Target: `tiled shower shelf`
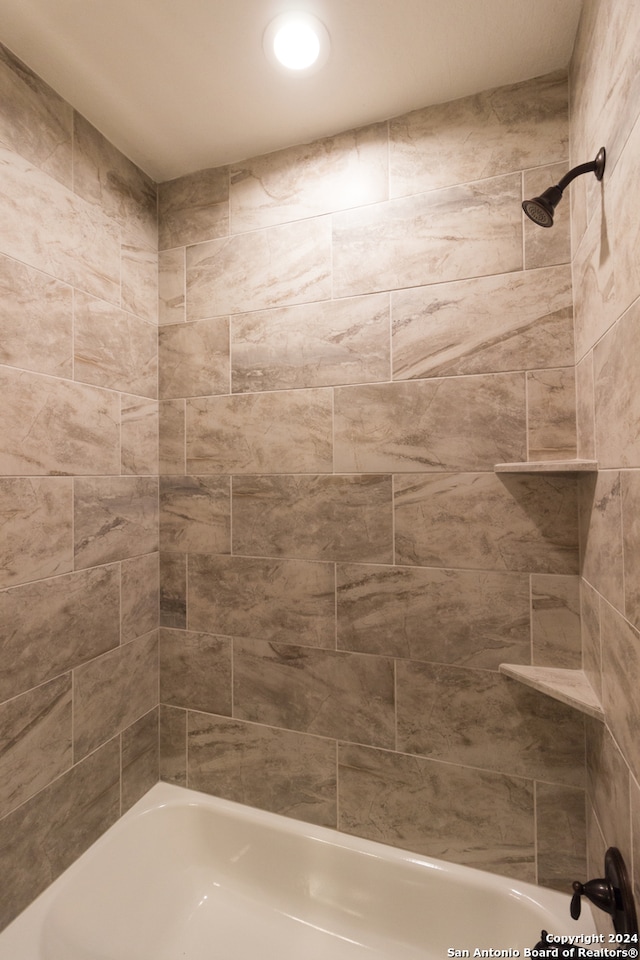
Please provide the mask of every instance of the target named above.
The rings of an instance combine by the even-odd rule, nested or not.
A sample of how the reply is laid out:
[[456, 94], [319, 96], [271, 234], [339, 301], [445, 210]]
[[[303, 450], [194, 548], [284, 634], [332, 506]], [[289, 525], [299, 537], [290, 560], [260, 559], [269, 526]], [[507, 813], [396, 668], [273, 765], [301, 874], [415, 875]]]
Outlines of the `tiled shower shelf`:
[[604, 713], [601, 704], [586, 675], [582, 670], [517, 665], [504, 663], [499, 666], [500, 672], [541, 692], [599, 720], [604, 720]]
[[572, 474], [598, 472], [598, 462], [594, 460], [578, 459], [568, 459], [566, 460], [503, 463], [495, 464], [494, 469], [495, 473], [532, 473], [555, 474], [559, 473]]

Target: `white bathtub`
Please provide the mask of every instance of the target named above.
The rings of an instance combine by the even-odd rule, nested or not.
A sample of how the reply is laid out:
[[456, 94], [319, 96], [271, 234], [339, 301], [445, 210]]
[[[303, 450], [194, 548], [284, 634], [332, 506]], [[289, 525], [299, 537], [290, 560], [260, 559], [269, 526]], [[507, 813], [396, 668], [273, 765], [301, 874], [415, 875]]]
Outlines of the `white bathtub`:
[[456, 951], [499, 950], [520, 958], [539, 941], [542, 927], [555, 935], [583, 935], [586, 941], [596, 930], [587, 904], [579, 923], [569, 919], [569, 896], [374, 843], [165, 784], [157, 784], [0, 935], [0, 960], [402, 960], [445, 960]]

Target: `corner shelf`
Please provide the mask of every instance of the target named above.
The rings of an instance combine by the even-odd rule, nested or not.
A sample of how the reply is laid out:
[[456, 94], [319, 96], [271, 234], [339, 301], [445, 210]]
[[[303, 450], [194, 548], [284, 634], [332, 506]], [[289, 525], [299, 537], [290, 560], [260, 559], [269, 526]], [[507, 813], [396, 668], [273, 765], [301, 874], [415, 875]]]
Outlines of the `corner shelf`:
[[604, 720], [604, 712], [601, 704], [586, 675], [583, 670], [529, 666], [504, 663], [499, 665], [499, 671], [507, 676], [566, 704], [598, 720]]
[[594, 460], [580, 459], [567, 459], [567, 460], [502, 463], [494, 464], [494, 472], [499, 473], [559, 474], [573, 474], [596, 473], [598, 469], [598, 462]]

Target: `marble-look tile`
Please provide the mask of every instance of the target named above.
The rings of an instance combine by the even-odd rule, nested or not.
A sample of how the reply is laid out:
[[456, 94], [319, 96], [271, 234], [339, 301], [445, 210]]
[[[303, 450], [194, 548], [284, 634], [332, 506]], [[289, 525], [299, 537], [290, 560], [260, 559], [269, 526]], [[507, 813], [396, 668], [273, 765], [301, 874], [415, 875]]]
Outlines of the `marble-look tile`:
[[528, 459], [533, 461], [575, 459], [577, 454], [576, 413], [576, 391], [574, 368], [566, 368], [532, 371], [527, 372], [527, 419]]
[[131, 394], [153, 397], [157, 396], [158, 355], [156, 326], [138, 318], [103, 301], [76, 292], [74, 315], [74, 378], [78, 380]]
[[520, 461], [526, 456], [525, 378], [522, 373], [415, 381], [336, 388], [335, 393], [334, 431], [335, 437], [335, 469], [339, 472], [357, 472], [471, 470], [492, 470], [494, 463]]
[[521, 181], [516, 174], [447, 188], [403, 199], [368, 206], [333, 215], [333, 249], [334, 297], [345, 297], [431, 283], [437, 283], [522, 270]]
[[333, 468], [332, 421], [332, 392], [326, 388], [299, 391], [279, 392], [188, 399], [186, 406], [186, 440], [187, 472], [195, 474], [315, 473], [330, 472]]
[[390, 476], [371, 475], [367, 476], [322, 476], [234, 477], [232, 487], [233, 518], [232, 549], [236, 554], [350, 562], [391, 563], [393, 554], [392, 529], [392, 485]]
[[0, 706], [0, 819], [64, 772], [71, 764], [71, 673], [59, 677]]
[[160, 779], [181, 786], [187, 786], [187, 711], [160, 704]]
[[568, 893], [574, 880], [587, 875], [586, 850], [586, 816], [584, 791], [556, 784], [538, 782], [535, 786], [536, 810], [537, 876], [538, 884]]
[[610, 215], [606, 207], [606, 195], [603, 195], [603, 203], [596, 211], [573, 257], [575, 334], [576, 346], [576, 359], [580, 360], [600, 339], [617, 317], [614, 263], [611, 245], [609, 219]]
[[158, 702], [158, 641], [157, 630], [143, 637], [129, 642], [74, 670], [73, 733], [74, 761], [80, 759], [123, 730], [156, 706]]
[[390, 121], [390, 170], [391, 196], [397, 197], [509, 173], [514, 170], [564, 159], [568, 154], [567, 130], [568, 114], [567, 76], [563, 71], [519, 83], [502, 86], [467, 97], [413, 111]]
[[158, 321], [160, 325], [185, 321], [185, 249], [181, 247], [160, 252], [158, 260]]
[[156, 706], [154, 709], [127, 728], [121, 735], [122, 765], [122, 814], [126, 811], [150, 789], [159, 780], [159, 711]]
[[0, 44], [0, 100], [3, 106], [0, 122], [0, 144], [16, 152], [67, 187], [72, 187], [72, 163], [73, 109], [62, 98], [4, 46]]
[[581, 615], [582, 655], [583, 670], [598, 697], [602, 702], [602, 659], [600, 617], [600, 596], [589, 584], [586, 580], [582, 579], [580, 586]]
[[158, 255], [155, 248], [139, 242], [130, 241], [121, 246], [121, 308], [155, 326], [158, 322]]
[[640, 629], [640, 473], [633, 471], [624, 471], [620, 474], [621, 480], [622, 527], [624, 573], [623, 577], [624, 591], [624, 607], [617, 603], [618, 609], [624, 610], [625, 616], [636, 628]]
[[629, 194], [631, 185], [640, 183], [640, 119], [637, 119], [608, 185], [608, 189], [612, 198], [611, 202], [613, 231], [613, 250], [617, 309], [622, 314], [640, 295], [640, 267], [637, 254], [640, 244], [640, 233], [637, 218], [634, 214], [634, 204], [629, 202]]
[[335, 646], [335, 577], [333, 564], [293, 560], [278, 560], [255, 558], [195, 555], [188, 558], [189, 629], [208, 632], [212, 630], [229, 636], [289, 642], [330, 648]]
[[3, 894], [0, 904], [0, 930], [4, 927], [94, 842], [118, 818], [120, 810], [120, 749], [118, 741], [114, 740], [105, 745], [0, 821], [0, 856], [3, 866]]
[[629, 768], [606, 724], [591, 722], [587, 724], [587, 784], [589, 800], [607, 843], [616, 846], [625, 853], [631, 848], [629, 778]]
[[406, 661], [398, 661], [397, 666], [397, 703], [398, 749], [406, 753], [426, 755], [430, 758], [532, 779], [543, 779], [580, 787], [584, 786], [584, 718], [570, 707], [492, 671]]
[[215, 636], [203, 633], [162, 628], [160, 632], [160, 699], [163, 704], [220, 715], [232, 716], [232, 642], [230, 638]]
[[73, 569], [72, 481], [60, 478], [0, 478], [0, 587], [6, 587], [67, 572]]
[[120, 401], [116, 394], [91, 386], [6, 368], [0, 368], [0, 394], [3, 398], [0, 414], [0, 472], [6, 475], [71, 474], [120, 474], [119, 436], [120, 432]]
[[634, 779], [630, 777], [631, 824], [632, 834], [632, 860], [633, 882], [633, 893], [636, 904], [639, 902], [640, 886], [640, 788]]
[[331, 827], [336, 826], [336, 746], [334, 742], [316, 737], [198, 713], [190, 712], [188, 716], [188, 787], [308, 822]]
[[121, 400], [121, 474], [126, 475], [159, 475], [158, 460], [159, 409], [157, 401], [122, 395]]
[[117, 646], [120, 641], [119, 617], [120, 599], [119, 571], [116, 564], [44, 580], [0, 592], [0, 648], [3, 667], [0, 673], [0, 702], [59, 675]]
[[601, 467], [637, 467], [640, 463], [640, 402], [637, 389], [637, 372], [635, 360], [640, 350], [640, 298], [597, 344], [594, 350], [596, 448], [598, 461]]
[[388, 199], [388, 157], [387, 124], [381, 123], [283, 150], [232, 165], [230, 169], [230, 219], [232, 233], [238, 233], [286, 222], [317, 216], [335, 211]]
[[532, 663], [536, 665], [576, 669], [581, 669], [582, 663], [580, 592], [580, 582], [578, 577], [563, 577], [550, 575], [534, 574], [531, 578], [531, 621]]
[[580, 506], [582, 577], [620, 610], [624, 609], [624, 587], [621, 476], [618, 471], [600, 471], [597, 476], [581, 483], [579, 489]]
[[0, 363], [50, 375], [71, 378], [73, 370], [72, 318], [72, 288], [19, 262], [0, 255]]
[[534, 859], [534, 808], [533, 785], [526, 780], [356, 745], [340, 745], [339, 750], [338, 783], [339, 817], [338, 827], [341, 831], [407, 849], [433, 857], [532, 882], [535, 878]]
[[578, 574], [578, 549], [576, 479], [556, 476], [515, 476], [474, 473], [460, 474], [418, 474], [397, 476], [395, 482], [395, 516], [396, 562], [400, 564], [505, 570], [520, 572]]
[[228, 318], [216, 318], [188, 323], [169, 324], [160, 327], [158, 343], [159, 357], [159, 395], [163, 399], [206, 396], [229, 393], [230, 385], [229, 325]]
[[230, 553], [231, 527], [230, 481], [228, 477], [171, 476], [160, 478], [160, 549], [167, 553]]
[[159, 402], [159, 457], [160, 475], [184, 475], [186, 471], [186, 428], [185, 424], [186, 416], [186, 405], [184, 399], [164, 401]]
[[393, 376], [395, 380], [425, 377], [488, 373], [541, 367], [566, 366], [573, 363], [573, 318], [570, 267], [560, 266], [537, 272], [528, 271], [466, 280], [399, 291], [392, 294]]
[[640, 676], [640, 635], [609, 603], [601, 603], [601, 616], [603, 672], [603, 704], [608, 726], [634, 776], [640, 779], [640, 744], [637, 733], [640, 726], [640, 704], [637, 693]]
[[575, 370], [576, 380], [576, 398], [577, 455], [581, 458], [596, 460], [595, 420], [595, 390], [593, 360], [593, 353], [591, 350], [576, 366]]
[[232, 318], [231, 336], [233, 392], [305, 388], [329, 385], [388, 380], [390, 375], [389, 316], [389, 299], [387, 295], [375, 295], [370, 297], [354, 298], [279, 308]]
[[159, 250], [197, 243], [228, 235], [229, 170], [226, 166], [199, 171], [158, 185]]
[[353, 564], [337, 566], [337, 587], [338, 648], [367, 653], [494, 669], [502, 662], [530, 663], [529, 577], [525, 574], [429, 569], [396, 566], [386, 567]]
[[331, 217], [322, 217], [311, 220], [296, 222], [187, 247], [186, 272], [187, 320], [195, 320], [331, 298]]
[[139, 478], [120, 477], [116, 478], [90, 478], [76, 479], [74, 487], [74, 552], [76, 569], [152, 553], [158, 549], [158, 482], [156, 478]]
[[4, 226], [0, 238], [0, 251], [10, 256], [91, 294], [116, 304], [120, 303], [121, 230], [118, 224], [98, 208], [76, 195], [16, 154], [0, 147], [0, 218]]
[[321, 736], [393, 749], [395, 745], [395, 719], [394, 664], [392, 659], [278, 643], [233, 639], [233, 709], [235, 718]]
[[160, 558], [160, 622], [161, 626], [186, 629], [187, 621], [187, 555], [167, 554], [161, 553]]
[[121, 638], [123, 643], [148, 633], [158, 626], [159, 606], [159, 559], [157, 553], [146, 555], [121, 562]]
[[[571, 222], [569, 196], [568, 190], [564, 197], [564, 202], [558, 206], [554, 218], [553, 229], [545, 229], [534, 223], [523, 212], [524, 238], [524, 264], [527, 271], [559, 264], [569, 264], [571, 260]], [[569, 165], [566, 161], [525, 171], [523, 175], [523, 200], [539, 196], [551, 186], [557, 184], [568, 171]]]

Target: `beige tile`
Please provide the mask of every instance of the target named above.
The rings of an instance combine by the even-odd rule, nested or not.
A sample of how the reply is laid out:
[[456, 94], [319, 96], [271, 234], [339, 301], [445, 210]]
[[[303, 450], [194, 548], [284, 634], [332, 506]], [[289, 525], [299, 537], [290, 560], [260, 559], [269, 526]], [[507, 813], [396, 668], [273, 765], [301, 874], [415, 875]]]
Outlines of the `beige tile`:
[[501, 662], [530, 663], [529, 577], [525, 574], [429, 569], [396, 566], [342, 565], [338, 566], [337, 616], [339, 648], [367, 653], [496, 669]]
[[589, 799], [601, 829], [609, 845], [617, 846], [625, 855], [631, 846], [630, 801], [629, 788], [629, 770], [619, 748], [605, 724], [590, 721], [587, 728], [587, 783]]
[[158, 549], [158, 483], [156, 478], [118, 478], [79, 479], [75, 481], [74, 508], [74, 552], [76, 568], [84, 567], [151, 553]]
[[460, 863], [523, 880], [534, 881], [534, 808], [533, 785], [526, 780], [361, 746], [341, 745], [339, 749], [339, 829], [344, 832], [400, 847], [440, 859]]
[[71, 765], [71, 674], [65, 674], [0, 706], [0, 729], [2, 733], [0, 741], [0, 819], [60, 775]]
[[184, 322], [185, 318], [185, 249], [181, 247], [160, 252], [158, 264], [158, 320], [160, 324]]
[[125, 475], [158, 475], [158, 457], [159, 409], [157, 401], [121, 395], [121, 473]]
[[176, 553], [229, 553], [231, 529], [230, 481], [228, 477], [176, 477], [160, 477], [160, 547], [163, 552]]
[[120, 810], [120, 748], [117, 740], [108, 743], [74, 767], [0, 822], [0, 848], [6, 885], [0, 905], [0, 930], [4, 927], [96, 840], [118, 818]]
[[333, 215], [333, 251], [334, 297], [352, 296], [430, 283], [438, 283], [518, 270], [522, 269], [521, 182], [518, 174], [433, 191], [408, 198], [367, 206], [357, 210]]
[[141, 242], [131, 241], [121, 246], [121, 282], [122, 308], [132, 314], [154, 325], [158, 324], [158, 255], [155, 247], [148, 246]]
[[230, 212], [232, 233], [238, 233], [286, 222], [315, 216], [388, 199], [388, 158], [387, 125], [382, 123], [293, 147], [232, 165], [230, 169]]
[[73, 569], [73, 526], [72, 481], [62, 478], [0, 478], [0, 586], [6, 587], [67, 572]]
[[159, 780], [159, 708], [154, 709], [127, 728], [121, 735], [122, 765], [122, 812], [124, 813], [152, 787]]
[[160, 398], [167, 399], [183, 397], [206, 396], [229, 393], [230, 385], [229, 328], [228, 318], [215, 318], [189, 323], [168, 324], [161, 327], [159, 333], [159, 361], [160, 367], [159, 384]]
[[160, 776], [162, 780], [173, 783], [179, 786], [186, 786], [187, 780], [187, 711], [160, 704]]
[[[624, 574], [623, 578], [624, 590], [624, 606], [617, 602], [618, 609], [624, 610], [626, 617], [636, 628], [640, 628], [640, 521], [639, 517], [640, 501], [640, 474], [635, 471], [624, 471], [620, 474], [621, 480], [622, 527]], [[620, 573], [619, 566], [615, 572]]]
[[601, 467], [634, 467], [640, 465], [640, 403], [636, 386], [637, 374], [635, 360], [640, 349], [640, 299], [629, 310], [601, 340], [594, 349], [596, 448], [598, 461]]
[[69, 286], [7, 257], [0, 256], [0, 327], [2, 334], [0, 341], [0, 363], [54, 376], [71, 377], [73, 369], [72, 319], [72, 291]]
[[[611, 199], [613, 234], [612, 238], [617, 309], [622, 314], [640, 295], [640, 266], [638, 262], [637, 251], [640, 245], [640, 235], [637, 218], [634, 214], [633, 203], [629, 202], [631, 185], [636, 184], [640, 181], [640, 120], [636, 120], [633, 129], [607, 186]], [[639, 67], [640, 61], [634, 53]], [[636, 27], [636, 37], [640, 33]]]
[[640, 888], [640, 789], [634, 779], [630, 777], [631, 822], [632, 830], [632, 859], [633, 881], [633, 894], [636, 904], [638, 901], [638, 896]]
[[595, 420], [595, 392], [594, 381], [593, 352], [591, 351], [575, 366], [577, 402], [576, 414], [577, 428], [577, 457], [588, 459], [596, 459]]
[[187, 472], [196, 474], [299, 473], [330, 472], [333, 468], [332, 425], [332, 393], [325, 389], [277, 392], [226, 397], [198, 398], [189, 399], [186, 406], [187, 456]]
[[530, 271], [478, 278], [399, 291], [392, 294], [393, 376], [396, 380], [435, 376], [451, 376], [568, 365], [573, 363], [573, 321], [571, 275], [569, 267], [562, 266], [534, 272]]
[[285, 557], [314, 560], [388, 563], [392, 561], [392, 495], [391, 476], [321, 476], [237, 477], [233, 479], [232, 494], [233, 525], [232, 548], [234, 553], [255, 556]]
[[336, 743], [320, 738], [190, 711], [188, 718], [188, 787], [315, 824], [336, 827]]
[[187, 320], [193, 320], [327, 299], [331, 296], [331, 226], [329, 217], [323, 217], [278, 226], [188, 247], [186, 264]]
[[340, 472], [426, 471], [492, 469], [495, 463], [519, 461], [525, 458], [526, 440], [524, 375], [520, 374], [497, 375], [346, 387], [335, 389], [335, 469]]
[[168, 627], [185, 628], [187, 624], [187, 555], [171, 554], [162, 553], [160, 557], [160, 625]]
[[574, 459], [577, 454], [576, 412], [576, 388], [574, 371], [571, 367], [549, 370], [541, 370], [527, 373], [527, 416], [528, 458], [532, 461]]
[[0, 592], [0, 646], [3, 669], [0, 675], [0, 701], [16, 696], [23, 691], [49, 680], [117, 646], [120, 641], [119, 615], [120, 603], [119, 571], [116, 564], [40, 581]]
[[582, 578], [580, 595], [581, 599], [582, 665], [587, 677], [598, 697], [602, 702], [602, 658], [600, 620], [600, 595]]
[[335, 577], [333, 564], [308, 562], [300, 560], [276, 560], [256, 558], [194, 555], [189, 557], [188, 580], [189, 606], [189, 627], [193, 630], [209, 630], [213, 624], [219, 632], [230, 636], [292, 642], [319, 647], [335, 647]]
[[621, 474], [617, 471], [600, 471], [595, 479], [584, 481], [580, 487], [582, 576], [607, 599], [619, 609], [624, 609], [623, 552], [622, 527]]
[[389, 318], [389, 298], [386, 294], [286, 307], [234, 317], [231, 324], [232, 380], [234, 392], [305, 388], [337, 384], [388, 380], [390, 375]]
[[395, 705], [393, 660], [295, 645], [233, 638], [233, 710], [235, 718], [321, 736], [362, 743], [391, 749], [395, 747]]
[[120, 429], [120, 403], [117, 395], [94, 387], [6, 368], [0, 368], [0, 392], [4, 399], [0, 412], [0, 470], [6, 475], [63, 474], [120, 474], [119, 436]]
[[100, 300], [76, 292], [74, 314], [74, 379], [133, 394], [151, 397], [157, 396], [158, 359], [157, 354], [157, 327]]
[[94, 750], [101, 744], [118, 734], [156, 706], [158, 702], [158, 643], [157, 631], [125, 644], [74, 670], [73, 732], [74, 758], [76, 762]]
[[121, 562], [121, 637], [123, 643], [148, 633], [158, 627], [159, 609], [159, 559], [157, 553], [146, 555]]
[[185, 430], [185, 400], [170, 400], [159, 402], [159, 454], [160, 474], [184, 475], [186, 471]]
[[390, 167], [391, 195], [397, 197], [509, 173], [513, 170], [563, 159], [568, 155], [567, 129], [568, 115], [568, 95], [566, 74], [559, 72], [520, 83], [498, 87], [467, 97], [414, 111], [390, 121]]
[[570, 707], [492, 671], [405, 661], [398, 661], [397, 666], [397, 703], [398, 749], [406, 753], [421, 754], [430, 758], [532, 779], [544, 779], [579, 787], [584, 787], [584, 717]]
[[556, 784], [538, 782], [535, 786], [536, 806], [537, 870], [537, 882], [541, 885], [559, 890], [565, 894], [570, 891], [573, 881], [587, 875], [586, 850], [586, 816], [584, 791]]
[[539, 573], [577, 574], [578, 570], [578, 552], [576, 482], [572, 478], [536, 476], [532, 477], [470, 473], [431, 475], [398, 475], [395, 480], [395, 519], [396, 563], [413, 565], [454, 567]]
[[158, 190], [159, 246], [161, 250], [201, 242], [228, 235], [228, 216], [229, 172], [227, 166], [200, 171], [160, 184]]
[[[542, 228], [523, 214], [524, 236], [524, 264], [527, 271], [559, 264], [569, 264], [571, 260], [571, 215], [570, 193], [567, 189], [555, 212], [553, 228], [549, 229]], [[567, 161], [524, 171], [523, 176], [523, 200], [540, 196], [545, 190], [559, 182], [569, 169]]]
[[160, 699], [163, 704], [221, 715], [232, 716], [232, 642], [230, 638], [214, 636], [208, 634], [162, 628], [160, 632]]
[[576, 343], [576, 357], [579, 361], [599, 340], [612, 324], [617, 315], [614, 263], [611, 248], [609, 214], [606, 195], [603, 204], [597, 208], [584, 236], [573, 256], [575, 333]]
[[634, 776], [638, 779], [640, 775], [640, 748], [637, 733], [640, 722], [640, 705], [636, 694], [640, 680], [640, 638], [637, 631], [615, 610], [608, 603], [601, 603], [601, 616], [603, 673], [603, 704], [608, 726]]
[[582, 663], [580, 592], [579, 577], [564, 577], [549, 575], [534, 574], [531, 578], [531, 594], [532, 612], [531, 617], [532, 663], [536, 665], [574, 669], [581, 669]]

